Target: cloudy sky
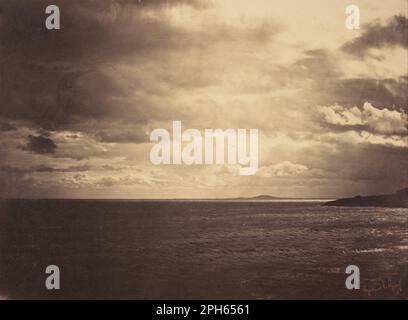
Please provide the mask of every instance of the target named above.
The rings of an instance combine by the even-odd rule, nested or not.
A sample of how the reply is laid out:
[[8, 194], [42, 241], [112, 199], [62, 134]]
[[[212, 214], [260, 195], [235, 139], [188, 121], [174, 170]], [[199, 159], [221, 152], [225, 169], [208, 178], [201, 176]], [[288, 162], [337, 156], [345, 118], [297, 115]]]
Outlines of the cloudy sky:
[[[345, 8], [351, 1], [239, 0], [80, 0], [0, 0], [0, 197], [135, 198], [194, 198], [252, 196], [260, 194], [294, 197], [332, 197], [389, 192], [408, 185], [408, 75], [407, 0], [355, 0], [361, 11], [361, 30], [348, 30], [345, 26]], [[172, 120], [181, 120], [184, 128], [258, 128], [260, 133], [260, 168], [255, 176], [238, 176], [236, 168], [228, 166], [155, 166], [150, 163], [150, 132], [156, 128], [171, 128]], [[45, 29], [45, 7], [56, 3], [61, 9], [61, 30], [51, 31]]]

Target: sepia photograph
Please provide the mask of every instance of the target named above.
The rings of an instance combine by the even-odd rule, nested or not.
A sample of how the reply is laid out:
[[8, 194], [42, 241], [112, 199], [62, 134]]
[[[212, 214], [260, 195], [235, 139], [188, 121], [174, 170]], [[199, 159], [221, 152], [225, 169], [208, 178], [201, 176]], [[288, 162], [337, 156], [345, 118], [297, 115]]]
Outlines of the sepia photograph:
[[[204, 315], [230, 314], [232, 318], [250, 314], [251, 305], [230, 301], [277, 300], [408, 300], [408, 0], [250, 0], [0, 0], [0, 300], [159, 300], [153, 314], [191, 318], [194, 312]], [[165, 300], [220, 300], [218, 309], [208, 304], [199, 309], [166, 304]]]

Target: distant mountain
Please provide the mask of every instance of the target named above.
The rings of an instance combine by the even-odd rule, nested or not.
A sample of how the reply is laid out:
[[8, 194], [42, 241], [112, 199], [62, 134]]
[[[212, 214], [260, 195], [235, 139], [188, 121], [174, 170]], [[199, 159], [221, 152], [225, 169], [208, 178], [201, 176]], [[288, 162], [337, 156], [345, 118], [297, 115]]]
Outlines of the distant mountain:
[[268, 195], [257, 195], [259, 196], [251, 197], [246, 197], [234, 198], [231, 200], [276, 200], [283, 199], [285, 198], [276, 197]]
[[348, 198], [340, 199], [328, 202], [323, 205], [330, 206], [343, 206], [360, 207], [365, 206], [380, 207], [403, 208], [408, 208], [408, 188], [407, 188], [396, 191], [394, 194], [381, 195], [369, 196], [357, 196], [352, 198]]

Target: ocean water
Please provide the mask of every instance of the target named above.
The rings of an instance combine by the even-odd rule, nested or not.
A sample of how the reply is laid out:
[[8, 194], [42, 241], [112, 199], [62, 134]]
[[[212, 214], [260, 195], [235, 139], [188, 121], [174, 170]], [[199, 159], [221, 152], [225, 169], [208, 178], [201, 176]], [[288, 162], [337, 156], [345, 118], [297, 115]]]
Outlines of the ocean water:
[[[30, 200], [4, 201], [0, 202], [0, 299], [97, 299], [297, 299], [408, 299], [408, 209], [324, 207], [321, 202], [241, 201], [156, 201]], [[45, 287], [45, 270], [48, 265], [58, 265], [61, 272], [61, 290], [48, 291]], [[348, 265], [358, 265], [362, 284], [360, 290], [347, 290], [345, 286], [346, 275], [345, 270]]]

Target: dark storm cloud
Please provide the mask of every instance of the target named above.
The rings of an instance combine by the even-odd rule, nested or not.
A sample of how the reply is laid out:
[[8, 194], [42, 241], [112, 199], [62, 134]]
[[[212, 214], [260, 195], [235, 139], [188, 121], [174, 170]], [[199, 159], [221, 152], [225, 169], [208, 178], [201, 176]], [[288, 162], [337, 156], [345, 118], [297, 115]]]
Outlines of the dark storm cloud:
[[23, 168], [7, 165], [3, 165], [1, 166], [0, 167], [0, 172], [4, 173], [13, 174], [26, 174], [36, 172], [54, 172], [54, 169], [51, 167], [47, 166], [43, 166], [32, 168]]
[[39, 165], [41, 166], [32, 167], [28, 169], [31, 172], [60, 172], [64, 173], [79, 172], [85, 172], [91, 170], [91, 166], [87, 165], [85, 165], [69, 166], [65, 168], [61, 168], [57, 167], [57, 168], [45, 165]]
[[211, 5], [210, 1], [206, 0], [132, 0], [124, 0], [121, 2], [131, 2], [135, 3], [140, 6], [161, 6], [166, 5], [171, 6], [181, 4], [188, 5], [192, 6], [196, 8], [206, 8]]
[[337, 103], [346, 106], [362, 106], [365, 102], [369, 102], [377, 106], [390, 107], [394, 106], [398, 108], [402, 108], [408, 111], [408, 80], [405, 76], [398, 79], [374, 79], [368, 78], [336, 79], [332, 79], [329, 81], [320, 83], [319, 85], [324, 92], [327, 93], [324, 104], [332, 104]]
[[28, 120], [39, 126], [53, 130], [68, 127], [75, 122], [115, 115], [126, 116], [125, 110], [121, 110], [115, 97], [123, 97], [127, 94], [107, 76], [100, 73], [100, 69], [120, 60], [150, 58], [164, 50], [175, 50], [188, 44], [191, 38], [183, 37], [183, 31], [171, 25], [166, 17], [154, 19], [142, 15], [144, 10], [159, 10], [163, 6], [182, 4], [190, 4], [199, 9], [202, 1], [126, 1], [122, 0], [80, 1], [53, 1], [61, 10], [61, 30], [48, 31], [44, 25], [46, 16], [44, 12], [49, 2], [44, 0], [32, 1], [28, 0], [20, 1], [1, 0], [0, 5], [0, 101], [2, 105], [0, 115], [7, 118]]
[[24, 168], [20, 168], [12, 166], [6, 165], [1, 165], [0, 167], [0, 171], [1, 173], [14, 174], [22, 174], [27, 173], [32, 171]]
[[42, 136], [37, 136], [29, 135], [27, 138], [27, 143], [23, 148], [23, 149], [34, 153], [41, 154], [52, 154], [56, 152], [57, 146], [54, 142], [54, 141], [49, 138]]
[[304, 51], [303, 56], [290, 65], [277, 68], [280, 75], [279, 80], [282, 86], [289, 86], [298, 81], [310, 80], [310, 91], [315, 93], [320, 96], [318, 99], [319, 104], [324, 105], [339, 104], [345, 106], [357, 106], [362, 107], [365, 102], [369, 102], [376, 106], [401, 108], [408, 111], [408, 76], [406, 75], [396, 78], [372, 78], [368, 77], [354, 78], [350, 78], [340, 67], [338, 58], [335, 53], [322, 49]]
[[350, 42], [345, 43], [342, 47], [344, 51], [360, 57], [364, 56], [370, 48], [374, 48], [378, 49], [386, 47], [396, 47], [398, 46], [408, 48], [408, 21], [406, 17], [401, 15], [397, 15], [389, 19], [385, 25], [378, 22], [371, 23], [365, 26], [363, 34]]
[[[358, 148], [350, 148], [351, 145], [345, 144], [337, 144], [336, 152], [327, 155], [327, 159], [321, 167], [324, 171], [326, 176], [331, 179], [346, 180], [357, 182], [364, 181], [368, 182], [369, 193], [380, 193], [385, 190], [389, 189], [390, 191], [401, 186], [406, 186], [408, 179], [408, 163], [407, 150], [400, 148], [391, 148], [386, 146], [376, 145], [362, 145]], [[356, 159], [365, 159], [362, 161], [356, 161]], [[312, 165], [316, 164], [312, 158]]]
[[[243, 47], [255, 43], [265, 43], [281, 29], [272, 23], [262, 23], [246, 28], [237, 28], [218, 22], [204, 27], [203, 32], [189, 30], [173, 24], [163, 12], [164, 7], [179, 5], [189, 5], [195, 10], [208, 8], [210, 1], [132, 1], [128, 0], [72, 1], [53, 1], [61, 10], [61, 30], [47, 31], [44, 25], [46, 16], [44, 11], [49, 2], [44, 0], [33, 1], [25, 0], [20, 1], [2, 0], [0, 4], [0, 104], [0, 117], [30, 121], [34, 126], [52, 130], [71, 130], [76, 127], [91, 133], [104, 131], [95, 124], [107, 119], [118, 119], [134, 123], [148, 123], [155, 117], [167, 117], [163, 112], [173, 87], [180, 90], [202, 87], [214, 81], [211, 77], [200, 76], [203, 70], [167, 70], [166, 59], [182, 56], [184, 52], [192, 48], [206, 49], [208, 43], [230, 44]], [[135, 71], [129, 79], [127, 73], [131, 69], [125, 67], [126, 73], [117, 68], [118, 64], [146, 69]], [[122, 136], [107, 132], [101, 139], [111, 141], [115, 135], [123, 142]], [[89, 121], [93, 121], [94, 125], [89, 127]]]
[[[1, 29], [0, 29], [3, 58], [21, 61], [24, 57], [27, 63], [37, 62], [55, 66], [61, 64], [68, 66], [79, 63], [81, 67], [92, 67], [96, 64], [114, 59], [129, 54], [141, 55], [152, 50], [163, 49], [179, 43], [172, 43], [179, 36], [181, 31], [170, 24], [165, 16], [160, 16], [160, 9], [162, 4], [170, 3], [174, 5], [181, 3], [197, 4], [202, 1], [148, 1], [140, 3], [136, 0], [93, 0], [69, 1], [59, 0], [52, 2], [60, 7], [61, 13], [61, 30], [51, 32], [45, 28], [45, 9], [49, 4], [49, 0], [24, 0], [18, 1], [2, 0], [1, 5]], [[156, 5], [146, 5], [147, 10], [158, 10], [158, 18], [154, 19], [143, 14], [145, 3]]]
[[18, 167], [7, 165], [4, 165], [0, 166], [0, 172], [10, 173], [15, 174], [45, 173], [59, 172], [61, 173], [84, 172], [91, 170], [91, 166], [87, 165], [69, 166], [65, 168], [57, 168], [50, 166], [46, 165], [42, 165], [25, 168], [23, 167]]
[[338, 78], [341, 74], [338, 69], [337, 62], [330, 52], [326, 50], [322, 49], [316, 49], [314, 50], [308, 50], [303, 52], [304, 56], [296, 61], [291, 67], [291, 73], [296, 77], [312, 77], [321, 79], [332, 78]]
[[17, 128], [7, 122], [0, 121], [0, 131], [12, 131], [17, 130]]
[[136, 130], [131, 131], [129, 130], [120, 131], [118, 130], [114, 130], [110, 132], [103, 131], [96, 134], [96, 137], [98, 141], [108, 143], [138, 143], [149, 142], [149, 136], [140, 131]]

